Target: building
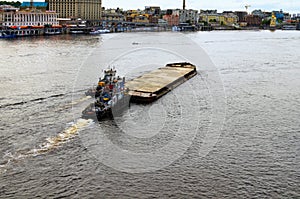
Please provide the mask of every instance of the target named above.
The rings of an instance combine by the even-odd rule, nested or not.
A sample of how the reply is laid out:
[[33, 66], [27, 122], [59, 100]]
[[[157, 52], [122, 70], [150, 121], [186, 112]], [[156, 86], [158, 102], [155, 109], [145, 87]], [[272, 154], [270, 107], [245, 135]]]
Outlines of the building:
[[247, 26], [260, 26], [262, 23], [262, 18], [260, 16], [256, 15], [248, 15], [245, 17], [245, 21], [247, 24]]
[[139, 10], [127, 10], [125, 13], [125, 20], [128, 22], [132, 22], [134, 18], [138, 15], [142, 14], [144, 13]]
[[58, 20], [57, 22], [58, 15], [56, 12], [52, 11], [45, 11], [34, 9], [26, 11], [20, 11], [16, 8], [12, 8], [8, 9], [4, 9], [0, 10], [0, 25], [5, 26], [12, 27], [12, 26], [16, 27], [27, 26], [35, 26], [54, 25], [58, 25]]
[[252, 15], [255, 15], [261, 17], [262, 19], [265, 18], [265, 14], [262, 10], [258, 9], [260, 10], [256, 10], [252, 11]]
[[198, 23], [199, 15], [198, 10], [194, 10], [190, 9], [189, 10], [183, 9], [177, 9], [179, 12], [179, 19], [180, 23], [185, 23], [196, 24]]
[[49, 10], [51, 10], [56, 11], [59, 15], [60, 18], [79, 18], [85, 20], [100, 20], [101, 18], [101, 13], [102, 9], [101, 4], [101, 0], [83, 0], [85, 1], [77, 0], [47, 0], [45, 1], [49, 3]]
[[31, 2], [23, 2], [20, 6], [20, 10], [30, 10], [34, 8], [42, 11], [46, 11], [47, 9], [48, 3], [44, 2], [32, 2], [32, 5]]
[[159, 6], [145, 6], [145, 8], [144, 13], [149, 15], [149, 23], [156, 24], [158, 24], [158, 19], [160, 18], [161, 10]]
[[245, 16], [247, 16], [247, 12], [245, 11], [235, 11], [234, 13], [238, 18], [238, 22], [237, 20], [238, 23], [245, 22]]
[[217, 10], [201, 10], [199, 20], [208, 24], [210, 24], [214, 26], [218, 26], [222, 25], [231, 26], [237, 23], [238, 21], [238, 16], [236, 15], [232, 12], [225, 11], [224, 13], [217, 13]]
[[224, 11], [221, 15], [225, 16], [224, 17], [224, 21], [223, 24], [229, 26], [233, 26], [231, 25], [237, 24], [238, 20], [238, 16], [233, 13], [235, 12], [229, 11]]
[[300, 20], [300, 13], [296, 13], [298, 14], [293, 14], [291, 18], [291, 19], [299, 22]]
[[140, 15], [136, 15], [132, 18], [132, 22], [137, 23], [141, 23], [148, 24], [149, 22], [149, 15], [147, 14], [138, 14]]
[[177, 16], [179, 17], [179, 23], [186, 23], [193, 24], [197, 24], [199, 19], [199, 15], [198, 10], [194, 10], [190, 9], [189, 10], [183, 9], [169, 9], [165, 10], [162, 10], [161, 13], [162, 18], [165, 18], [168, 24], [176, 24]]
[[149, 15], [149, 23], [155, 24], [159, 24], [158, 23], [159, 16], [155, 15]]
[[121, 22], [125, 21], [125, 18], [123, 10], [116, 8], [118, 9], [109, 9], [102, 11], [102, 19], [103, 21], [112, 22]]
[[179, 16], [177, 15], [164, 15], [163, 18], [167, 23], [167, 25], [172, 26], [178, 26], [180, 22], [179, 21]]
[[159, 6], [145, 6], [145, 14], [154, 15], [152, 16], [157, 16], [161, 14], [161, 10]]

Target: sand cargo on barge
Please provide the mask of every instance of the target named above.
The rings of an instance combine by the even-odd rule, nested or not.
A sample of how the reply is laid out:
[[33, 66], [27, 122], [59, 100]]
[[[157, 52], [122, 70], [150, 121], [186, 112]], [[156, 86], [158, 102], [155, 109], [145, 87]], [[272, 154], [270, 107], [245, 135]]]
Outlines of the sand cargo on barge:
[[197, 74], [196, 68], [193, 64], [186, 62], [180, 63], [172, 63], [168, 64], [164, 67], [159, 68], [127, 82], [125, 83], [126, 87], [129, 91], [128, 92], [131, 98], [130, 99], [131, 102], [140, 103], [149, 103], [154, 101], [167, 93]]

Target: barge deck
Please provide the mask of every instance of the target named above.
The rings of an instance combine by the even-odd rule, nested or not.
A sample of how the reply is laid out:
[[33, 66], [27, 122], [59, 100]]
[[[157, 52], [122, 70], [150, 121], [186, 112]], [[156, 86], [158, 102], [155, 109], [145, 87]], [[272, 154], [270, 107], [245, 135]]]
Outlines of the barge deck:
[[138, 103], [149, 103], [154, 101], [167, 93], [183, 83], [197, 74], [196, 68], [193, 64], [185, 62], [180, 63], [174, 63], [168, 64], [164, 67], [159, 68], [127, 82], [126, 83], [126, 88], [128, 88], [128, 93], [131, 97], [130, 101]]

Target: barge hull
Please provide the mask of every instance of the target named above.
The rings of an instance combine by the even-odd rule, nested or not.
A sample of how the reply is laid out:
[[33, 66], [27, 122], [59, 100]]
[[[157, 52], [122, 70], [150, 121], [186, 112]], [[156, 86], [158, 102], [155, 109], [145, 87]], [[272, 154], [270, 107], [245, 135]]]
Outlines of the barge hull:
[[164, 67], [160, 68], [143, 75], [133, 80], [126, 82], [126, 86], [129, 90], [128, 94], [131, 96], [130, 102], [141, 103], [150, 103], [156, 100], [172, 90], [183, 83], [197, 74], [196, 66], [186, 62], [176, 63], [168, 64]]

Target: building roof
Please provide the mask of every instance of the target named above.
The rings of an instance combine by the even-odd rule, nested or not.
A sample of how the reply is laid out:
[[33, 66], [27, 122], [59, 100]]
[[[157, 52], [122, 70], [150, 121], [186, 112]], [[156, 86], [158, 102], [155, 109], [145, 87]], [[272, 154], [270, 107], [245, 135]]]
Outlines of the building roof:
[[[33, 7], [47, 7], [48, 3], [46, 2], [33, 2]], [[30, 2], [23, 2], [21, 5], [21, 7], [30, 7]]]

